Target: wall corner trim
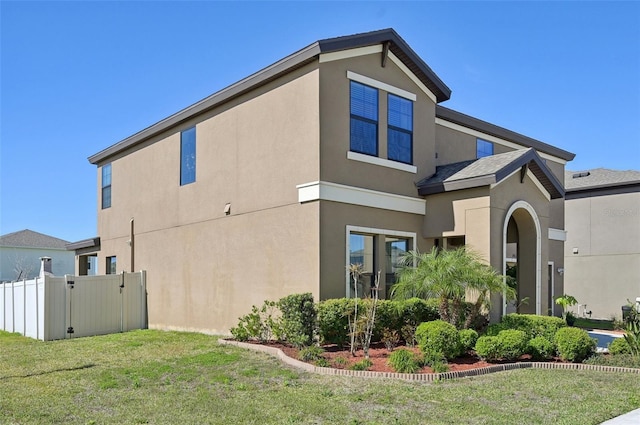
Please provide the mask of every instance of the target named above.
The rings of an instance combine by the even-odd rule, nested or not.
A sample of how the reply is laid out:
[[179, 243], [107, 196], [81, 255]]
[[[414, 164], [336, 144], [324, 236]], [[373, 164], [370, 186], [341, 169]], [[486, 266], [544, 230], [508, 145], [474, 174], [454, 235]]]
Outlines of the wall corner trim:
[[425, 215], [426, 209], [426, 203], [424, 199], [395, 194], [339, 184], [330, 182], [318, 181], [297, 185], [298, 192], [298, 202], [303, 203], [321, 200], [337, 202], [375, 208], [421, 215]]

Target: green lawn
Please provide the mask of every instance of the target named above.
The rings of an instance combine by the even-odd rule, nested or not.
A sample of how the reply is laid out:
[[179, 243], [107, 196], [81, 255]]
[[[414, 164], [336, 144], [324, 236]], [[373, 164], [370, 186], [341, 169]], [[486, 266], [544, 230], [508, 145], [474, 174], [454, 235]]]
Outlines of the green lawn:
[[612, 320], [603, 320], [584, 318], [577, 318], [573, 326], [579, 327], [585, 329], [614, 330], [614, 325]]
[[598, 424], [610, 418], [640, 407], [640, 380], [638, 374], [529, 369], [434, 383], [414, 383], [385, 380], [316, 376], [285, 367], [274, 358], [233, 347], [218, 345], [216, 337], [197, 334], [145, 330], [113, 335], [43, 343], [0, 331], [0, 424], [38, 424], [57, 423], [96, 424], [115, 423], [191, 424], [200, 423], [235, 424], [418, 424]]

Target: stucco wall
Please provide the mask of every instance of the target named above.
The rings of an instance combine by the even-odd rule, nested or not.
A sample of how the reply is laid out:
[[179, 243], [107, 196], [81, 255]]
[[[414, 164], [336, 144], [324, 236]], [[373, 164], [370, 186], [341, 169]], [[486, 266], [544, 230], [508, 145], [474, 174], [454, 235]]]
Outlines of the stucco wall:
[[[178, 127], [161, 139], [134, 150], [112, 162], [112, 207], [99, 211], [98, 220], [101, 248], [98, 260], [102, 271], [107, 256], [117, 255], [117, 271], [130, 269], [129, 219], [135, 219], [135, 268], [148, 270], [149, 327], [189, 329], [225, 333], [239, 316], [248, 313], [252, 304], [261, 305], [265, 299], [276, 299], [294, 292], [311, 292], [318, 297], [319, 253], [318, 231], [319, 218], [317, 205], [299, 205], [296, 185], [319, 179], [319, 117], [318, 69], [311, 64]], [[196, 182], [183, 186], [179, 184], [180, 162], [180, 131], [196, 125]], [[226, 217], [224, 210], [227, 203], [231, 203], [231, 215]], [[100, 167], [98, 173], [98, 193], [100, 193]]]
[[564, 251], [565, 283], [565, 291], [575, 297], [582, 304], [587, 304], [586, 311], [592, 311], [592, 317], [605, 319], [615, 316], [621, 318], [621, 306], [626, 304], [628, 299], [634, 301], [636, 297], [640, 297], [640, 192], [630, 193], [588, 197], [566, 200], [566, 214], [567, 238]]

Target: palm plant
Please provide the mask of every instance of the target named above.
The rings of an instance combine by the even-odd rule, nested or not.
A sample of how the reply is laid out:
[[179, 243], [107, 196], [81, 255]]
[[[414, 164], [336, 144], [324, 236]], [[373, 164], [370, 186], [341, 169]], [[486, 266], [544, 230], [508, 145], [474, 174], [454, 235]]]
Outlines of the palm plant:
[[[438, 308], [441, 319], [459, 327], [466, 328], [470, 327], [482, 310], [490, 307], [490, 292], [505, 293], [508, 300], [515, 299], [515, 290], [507, 285], [504, 277], [499, 274], [489, 265], [484, 262], [478, 254], [465, 247], [452, 250], [439, 250], [434, 247], [430, 252], [422, 253], [415, 251], [410, 251], [400, 258], [399, 282], [392, 287], [391, 294], [394, 299], [408, 299], [414, 297], [438, 299]], [[477, 295], [475, 302], [471, 303], [469, 312], [465, 315], [465, 300], [467, 295]], [[464, 321], [460, 323], [463, 317]]]

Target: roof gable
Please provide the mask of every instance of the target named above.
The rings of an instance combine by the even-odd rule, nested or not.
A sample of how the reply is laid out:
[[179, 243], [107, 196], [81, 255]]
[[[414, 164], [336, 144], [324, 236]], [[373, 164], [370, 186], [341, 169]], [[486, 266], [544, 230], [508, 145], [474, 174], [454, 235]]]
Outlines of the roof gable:
[[408, 45], [392, 28], [383, 30], [320, 40], [229, 86], [127, 138], [93, 155], [88, 158], [91, 163], [100, 165], [116, 155], [135, 145], [154, 137], [170, 128], [178, 125], [197, 115], [212, 109], [219, 105], [271, 81], [279, 77], [314, 61], [323, 53], [328, 53], [380, 44], [385, 44], [420, 81], [435, 95], [438, 102], [444, 101], [449, 99], [451, 91], [430, 68]]
[[564, 197], [564, 190], [561, 184], [549, 169], [533, 148], [528, 148], [462, 162], [445, 165], [437, 167], [435, 174], [418, 182], [418, 191], [421, 196], [496, 184], [512, 174], [520, 168], [525, 171], [529, 169], [548, 192], [552, 199]]
[[15, 232], [0, 236], [0, 246], [7, 247], [39, 248], [56, 249], [64, 249], [69, 242], [64, 240], [26, 229], [21, 231]]

